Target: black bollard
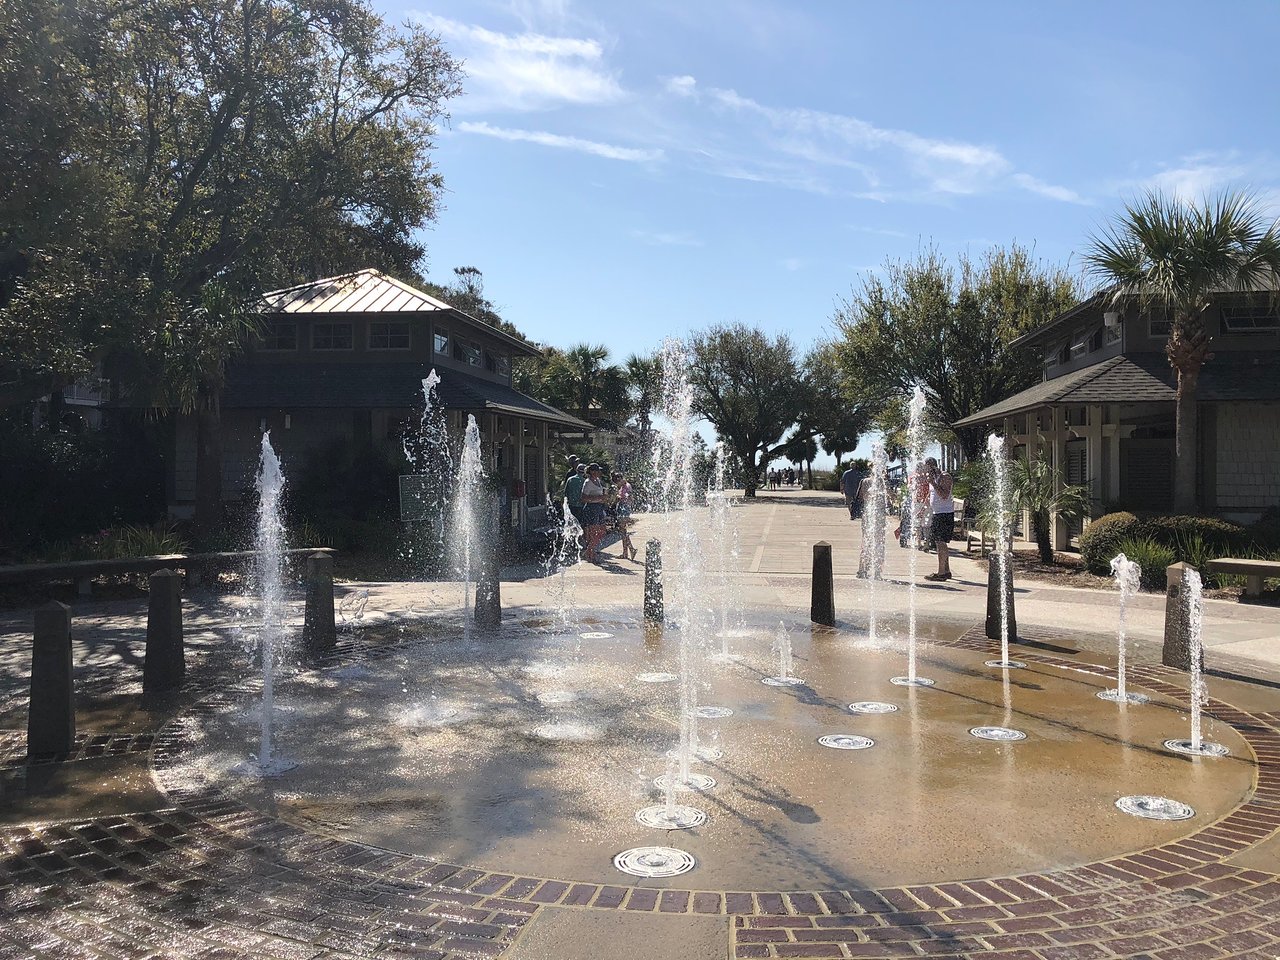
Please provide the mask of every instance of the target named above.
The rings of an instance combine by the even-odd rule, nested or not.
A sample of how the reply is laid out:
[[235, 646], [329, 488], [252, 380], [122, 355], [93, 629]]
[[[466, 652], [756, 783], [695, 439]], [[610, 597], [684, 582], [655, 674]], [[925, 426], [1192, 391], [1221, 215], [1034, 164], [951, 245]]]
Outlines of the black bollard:
[[[1191, 666], [1190, 649], [1190, 611], [1186, 603], [1185, 574], [1194, 567], [1185, 562], [1178, 562], [1166, 567], [1166, 602], [1162, 664], [1189, 672]], [[1203, 671], [1203, 647], [1200, 666]]]
[[502, 616], [500, 589], [500, 563], [499, 559], [500, 541], [498, 525], [496, 519], [496, 503], [490, 512], [496, 521], [490, 525], [480, 525], [483, 534], [478, 545], [477, 581], [475, 591], [474, 622], [480, 628], [490, 630], [500, 627]]
[[330, 554], [316, 553], [308, 557], [306, 563], [305, 605], [303, 635], [304, 645], [311, 655], [322, 655], [331, 651], [336, 644], [336, 626], [334, 604], [333, 571], [334, 562]]
[[833, 569], [831, 543], [821, 541], [813, 545], [811, 600], [811, 622], [834, 628], [835, 618]]
[[661, 542], [656, 539], [650, 539], [646, 545], [643, 617], [645, 624], [659, 624], [665, 621], [662, 575]]
[[985, 635], [992, 640], [1001, 641], [1002, 607], [1007, 609], [1008, 642], [1012, 643], [1016, 640], [1017, 634], [1013, 588], [1012, 557], [1008, 552], [998, 553], [993, 551], [988, 558], [988, 584]]
[[181, 594], [182, 576], [175, 570], [161, 569], [155, 572], [149, 577], [149, 602], [143, 678], [143, 690], [147, 695], [181, 688], [185, 673], [185, 666]]
[[51, 602], [35, 610], [34, 623], [27, 742], [29, 755], [70, 753], [74, 746], [75, 724], [72, 653], [70, 631], [71, 620], [69, 607], [63, 603]]

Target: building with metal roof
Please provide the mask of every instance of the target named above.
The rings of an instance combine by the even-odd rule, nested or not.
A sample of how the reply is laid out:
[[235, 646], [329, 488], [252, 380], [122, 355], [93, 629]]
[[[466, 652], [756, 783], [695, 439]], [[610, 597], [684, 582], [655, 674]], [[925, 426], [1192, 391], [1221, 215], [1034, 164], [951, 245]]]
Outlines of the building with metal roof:
[[[1136, 299], [1116, 306], [1108, 295], [1096, 294], [1015, 341], [1042, 352], [1043, 381], [954, 423], [956, 427], [986, 427], [1005, 436], [1020, 455], [1044, 457], [1055, 464], [1068, 482], [1090, 485], [1095, 516], [1113, 508], [1165, 511], [1173, 505], [1176, 380], [1164, 352], [1173, 318], [1165, 311], [1143, 307]], [[1200, 510], [1248, 522], [1280, 502], [1280, 323], [1274, 293], [1222, 292], [1203, 317], [1215, 351], [1201, 372], [1195, 413], [1199, 422], [1197, 490]], [[1065, 547], [1078, 530], [1059, 523], [1055, 546]]]
[[[590, 433], [592, 425], [517, 391], [512, 384], [512, 359], [540, 356], [538, 348], [390, 276], [369, 269], [272, 291], [263, 296], [261, 335], [229, 364], [221, 400], [224, 499], [239, 499], [252, 483], [262, 432], [271, 429], [273, 445], [287, 468], [336, 440], [399, 447], [405, 426], [420, 417], [423, 379], [433, 370], [441, 377], [437, 392], [451, 431], [460, 437], [469, 415], [478, 420], [489, 475], [501, 478], [514, 529], [525, 530], [542, 522], [548, 491], [559, 487], [550, 460], [555, 435]], [[178, 424], [171, 491], [174, 514], [190, 511], [195, 499], [196, 435], [188, 418]]]

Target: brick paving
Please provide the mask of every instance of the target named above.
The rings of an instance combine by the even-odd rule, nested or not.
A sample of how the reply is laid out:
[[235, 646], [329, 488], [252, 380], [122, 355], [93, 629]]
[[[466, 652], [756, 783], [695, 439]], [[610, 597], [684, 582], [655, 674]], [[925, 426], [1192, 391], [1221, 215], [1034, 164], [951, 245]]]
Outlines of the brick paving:
[[[733, 958], [994, 957], [1040, 960], [1147, 957], [1157, 960], [1280, 956], [1280, 876], [1235, 865], [1231, 859], [1280, 831], [1280, 714], [1247, 712], [1215, 699], [1205, 711], [1239, 731], [1257, 758], [1255, 787], [1239, 806], [1216, 822], [1152, 849], [1050, 872], [883, 889], [830, 891], [728, 891], [605, 885], [477, 870], [322, 835], [245, 807], [210, 785], [180, 781], [171, 770], [184, 748], [182, 724], [169, 723], [153, 734], [82, 736], [71, 756], [39, 762], [71, 762], [91, 756], [147, 751], [168, 804], [161, 810], [62, 823], [29, 823], [0, 830], [0, 957], [225, 958], [240, 957], [499, 957], [538, 912], [548, 908], [730, 917], [728, 952]], [[1141, 664], [1130, 671], [1131, 684], [1187, 702], [1175, 671]], [[1030, 662], [1110, 677], [1112, 669], [1024, 646], [1017, 656]], [[208, 680], [189, 692], [195, 717], [217, 701], [220, 680]], [[972, 630], [950, 644], [988, 656], [997, 648]], [[379, 648], [346, 643], [338, 659], [381, 655]], [[3, 765], [15, 764], [12, 739], [0, 743]], [[1027, 633], [1033, 642], [1060, 638], [1048, 631]]]

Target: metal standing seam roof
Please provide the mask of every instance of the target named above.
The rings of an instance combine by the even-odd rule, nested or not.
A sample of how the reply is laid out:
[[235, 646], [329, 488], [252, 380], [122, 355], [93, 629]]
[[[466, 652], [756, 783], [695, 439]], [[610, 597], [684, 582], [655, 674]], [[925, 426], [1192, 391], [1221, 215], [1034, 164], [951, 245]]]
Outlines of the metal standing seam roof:
[[[1176, 399], [1174, 375], [1166, 358], [1160, 353], [1136, 353], [1114, 357], [1038, 384], [954, 423], [955, 427], [975, 426], [1044, 406], [1164, 402], [1173, 403]], [[1204, 365], [1200, 378], [1198, 400], [1205, 402], [1280, 402], [1280, 354], [1220, 354]]]
[[[416, 409], [422, 405], [422, 381], [431, 368], [426, 364], [389, 361], [323, 364], [307, 363], [233, 363], [229, 366], [221, 404], [224, 409]], [[510, 414], [544, 421], [572, 430], [594, 430], [593, 425], [523, 394], [508, 385], [450, 369], [444, 369], [437, 391], [441, 404], [446, 409]]]
[[261, 302], [261, 312], [268, 314], [301, 314], [448, 313], [532, 356], [540, 354], [536, 347], [415, 288], [373, 268], [368, 268], [356, 272], [320, 279], [265, 293]]

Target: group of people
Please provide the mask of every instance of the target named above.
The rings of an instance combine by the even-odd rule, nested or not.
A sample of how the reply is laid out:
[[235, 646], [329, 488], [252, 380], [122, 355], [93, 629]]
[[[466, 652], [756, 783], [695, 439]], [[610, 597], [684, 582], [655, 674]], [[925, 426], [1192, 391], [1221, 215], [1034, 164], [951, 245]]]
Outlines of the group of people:
[[790, 467], [770, 469], [766, 472], [766, 488], [770, 490], [779, 489], [782, 485], [793, 486], [799, 483], [797, 471]]
[[[937, 554], [938, 570], [924, 578], [935, 583], [952, 579], [949, 561], [949, 543], [955, 538], [955, 501], [953, 495], [953, 477], [940, 468], [936, 458], [929, 457], [912, 474], [912, 486], [903, 485], [898, 502], [899, 525], [892, 533], [902, 547], [913, 546], [910, 541], [914, 539], [933, 547]], [[862, 546], [857, 577], [879, 579], [882, 570], [884, 540], [883, 531], [872, 531], [869, 526], [872, 517], [885, 518], [889, 511], [888, 492], [883, 486], [877, 492], [872, 477], [851, 468], [842, 475], [840, 486], [852, 519], [862, 518]], [[883, 500], [873, 507], [872, 499], [878, 494]]]
[[630, 535], [633, 489], [622, 471], [616, 470], [610, 473], [599, 462], [583, 463], [578, 456], [569, 456], [568, 472], [563, 489], [563, 499], [568, 509], [583, 530], [585, 540], [583, 557], [587, 562], [601, 564], [601, 542], [611, 528], [621, 535], [622, 559], [636, 560], [638, 553], [631, 540]]

